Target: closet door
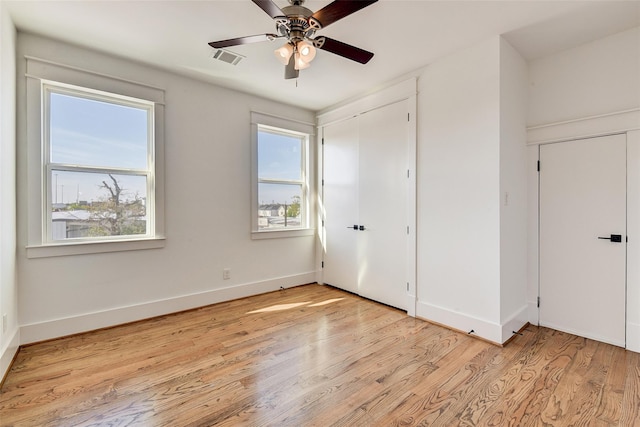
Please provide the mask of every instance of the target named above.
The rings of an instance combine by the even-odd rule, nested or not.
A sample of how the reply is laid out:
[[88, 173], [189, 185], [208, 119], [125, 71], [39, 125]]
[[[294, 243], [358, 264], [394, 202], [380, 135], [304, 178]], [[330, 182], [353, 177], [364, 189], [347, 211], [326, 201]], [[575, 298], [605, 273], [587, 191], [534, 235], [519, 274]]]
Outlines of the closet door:
[[323, 243], [323, 282], [354, 293], [358, 293], [358, 268], [357, 263], [358, 245], [358, 231], [352, 227], [357, 226], [358, 216], [358, 187], [359, 183], [358, 166], [358, 118], [352, 118], [323, 128], [324, 149], [323, 172], [324, 185], [323, 190], [323, 203], [321, 207], [324, 212], [325, 223]]
[[376, 301], [406, 310], [407, 306], [406, 278], [407, 254], [407, 179], [408, 101], [401, 101], [363, 114], [345, 121], [325, 126], [323, 130], [324, 144], [324, 195], [325, 229], [323, 282], [353, 292]]
[[363, 296], [399, 308], [406, 309], [407, 301], [406, 277], [407, 215], [407, 142], [408, 134], [407, 101], [403, 101], [368, 112], [360, 116], [360, 130], [359, 151], [360, 155], [359, 186], [359, 223], [366, 228], [359, 234], [359, 293]]

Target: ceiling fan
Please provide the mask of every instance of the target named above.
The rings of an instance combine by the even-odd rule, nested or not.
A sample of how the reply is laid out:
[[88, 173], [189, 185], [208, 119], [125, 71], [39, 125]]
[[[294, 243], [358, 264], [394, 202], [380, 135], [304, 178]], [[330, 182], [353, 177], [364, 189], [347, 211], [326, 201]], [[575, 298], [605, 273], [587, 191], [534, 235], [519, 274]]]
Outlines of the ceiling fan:
[[314, 37], [316, 32], [335, 22], [376, 2], [378, 0], [336, 0], [319, 10], [314, 12], [303, 6], [305, 0], [288, 0], [290, 5], [281, 9], [271, 0], [251, 0], [275, 21], [277, 34], [270, 33], [210, 42], [209, 45], [214, 48], [222, 48], [283, 38], [287, 40], [285, 44], [274, 52], [279, 61], [285, 65], [285, 79], [297, 78], [300, 70], [308, 67], [316, 54], [316, 49], [321, 49], [365, 65], [375, 54], [359, 48], [325, 36]]

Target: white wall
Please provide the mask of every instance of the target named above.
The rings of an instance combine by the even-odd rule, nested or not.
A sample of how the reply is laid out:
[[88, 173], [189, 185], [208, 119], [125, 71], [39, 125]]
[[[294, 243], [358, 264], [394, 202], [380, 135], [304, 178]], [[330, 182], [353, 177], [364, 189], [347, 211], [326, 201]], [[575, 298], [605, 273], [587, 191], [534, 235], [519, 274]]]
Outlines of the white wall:
[[526, 289], [527, 194], [525, 166], [526, 160], [526, 121], [527, 67], [521, 56], [505, 41], [497, 36], [429, 65], [420, 76], [418, 104], [418, 255], [417, 316], [467, 332], [473, 330], [479, 337], [502, 344], [527, 322]]
[[[129, 321], [308, 282], [315, 281], [315, 236], [258, 240], [251, 240], [250, 159], [250, 110], [256, 110], [312, 123], [315, 117], [311, 112], [196, 81], [128, 61], [31, 35], [18, 33], [18, 59], [29, 55], [156, 86], [165, 89], [165, 152], [166, 244], [164, 248], [139, 251], [30, 259], [25, 256], [27, 207], [26, 203], [25, 116], [18, 116], [18, 231], [18, 269], [20, 280], [19, 306], [22, 342], [30, 342]], [[24, 83], [21, 77], [18, 89], [19, 111], [24, 111]], [[231, 280], [222, 280], [222, 268], [231, 268]], [[20, 60], [18, 76], [24, 71], [24, 61]]]
[[499, 37], [495, 37], [429, 65], [418, 79], [418, 202], [418, 246], [417, 315], [465, 331], [473, 329], [481, 336], [496, 341], [501, 340], [495, 330], [500, 321], [500, 43]]
[[604, 114], [640, 107], [640, 32], [640, 28], [634, 28], [551, 56], [532, 61], [529, 65], [530, 84], [528, 125], [533, 126], [546, 124]]
[[537, 221], [538, 212], [537, 189], [538, 175], [532, 166], [538, 157], [538, 143], [573, 139], [606, 134], [628, 132], [628, 195], [628, 233], [630, 241], [628, 246], [627, 309], [627, 349], [640, 352], [640, 278], [638, 271], [640, 264], [640, 254], [634, 244], [634, 233], [640, 229], [640, 218], [637, 214], [637, 170], [640, 166], [637, 131], [640, 127], [640, 27], [632, 29], [543, 58], [533, 61], [529, 65], [528, 157], [529, 213], [528, 274], [527, 297], [530, 309], [529, 318], [532, 323], [538, 319], [534, 300], [538, 293]]
[[[16, 170], [15, 157], [15, 116], [16, 112], [15, 93], [16, 78], [15, 71], [15, 57], [16, 31], [4, 4], [0, 2], [0, 381], [4, 376], [7, 369], [17, 350], [20, 338], [18, 323], [18, 304], [15, 247], [16, 243], [16, 187], [15, 174]], [[4, 314], [6, 317], [6, 324], [2, 326]]]
[[517, 51], [502, 38], [500, 44], [500, 222], [500, 323], [503, 327], [502, 342], [507, 339], [524, 324], [528, 321], [526, 302], [527, 276], [527, 188], [526, 159], [526, 132], [528, 77], [527, 64]]

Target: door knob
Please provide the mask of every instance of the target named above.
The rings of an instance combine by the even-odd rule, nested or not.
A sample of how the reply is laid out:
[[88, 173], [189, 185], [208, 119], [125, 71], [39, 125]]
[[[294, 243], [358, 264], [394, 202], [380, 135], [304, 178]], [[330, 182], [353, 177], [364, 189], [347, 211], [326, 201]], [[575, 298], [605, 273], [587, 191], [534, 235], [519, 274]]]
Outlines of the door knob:
[[598, 237], [598, 239], [606, 240], [610, 240], [612, 242], [618, 242], [616, 243], [622, 242], [622, 235], [618, 234], [611, 234], [610, 237]]

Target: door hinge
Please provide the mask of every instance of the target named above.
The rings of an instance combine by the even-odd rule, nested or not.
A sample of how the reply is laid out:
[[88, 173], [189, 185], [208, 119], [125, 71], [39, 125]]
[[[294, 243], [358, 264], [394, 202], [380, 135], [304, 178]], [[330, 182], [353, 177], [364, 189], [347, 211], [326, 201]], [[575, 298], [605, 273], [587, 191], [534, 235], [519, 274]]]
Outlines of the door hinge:
[[321, 264], [321, 268], [324, 268], [324, 261], [322, 261]]
[[537, 300], [537, 306], [539, 309], [540, 305], [540, 298], [538, 295]]
[[406, 283], [406, 289], [408, 293], [409, 290], [409, 282]]
[[326, 226], [325, 225], [325, 221], [323, 219], [322, 221], [322, 227]]
[[410, 113], [408, 113], [407, 116], [407, 120], [410, 121]]
[[323, 187], [325, 184], [325, 183], [324, 179], [322, 179], [321, 184]]
[[537, 164], [537, 170], [539, 173], [540, 169], [540, 162], [538, 159]]
[[324, 145], [325, 141], [324, 140], [324, 136], [321, 140], [321, 145]]
[[408, 236], [410, 233], [410, 227], [408, 226], [406, 227], [407, 233]]
[[408, 168], [407, 173], [407, 178], [410, 178], [410, 171]]

